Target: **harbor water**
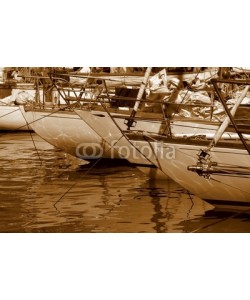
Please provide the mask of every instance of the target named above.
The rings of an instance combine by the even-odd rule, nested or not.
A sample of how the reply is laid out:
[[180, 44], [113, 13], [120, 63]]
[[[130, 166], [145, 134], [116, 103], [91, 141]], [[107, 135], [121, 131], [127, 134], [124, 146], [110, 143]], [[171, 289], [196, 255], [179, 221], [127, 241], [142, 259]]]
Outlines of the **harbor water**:
[[2, 132], [0, 136], [1, 159], [0, 168], [0, 232], [4, 233], [19, 232], [94, 233], [148, 233], [229, 232], [250, 232], [250, 210], [241, 211], [233, 207], [226, 209], [214, 206], [189, 193], [171, 180], [157, 180], [149, 179], [135, 167], [122, 160], [100, 160], [88, 162], [75, 158], [52, 146], [33, 133], [26, 132], [12, 133]]

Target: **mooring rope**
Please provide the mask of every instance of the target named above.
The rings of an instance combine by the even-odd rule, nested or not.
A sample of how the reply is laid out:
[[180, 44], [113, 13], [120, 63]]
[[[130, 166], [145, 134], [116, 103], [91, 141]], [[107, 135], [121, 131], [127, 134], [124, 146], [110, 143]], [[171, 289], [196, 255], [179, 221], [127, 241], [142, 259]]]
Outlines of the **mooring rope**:
[[188, 233], [195, 233], [202, 230], [206, 229], [215, 225], [231, 219], [241, 215], [243, 213], [249, 213], [250, 211], [250, 209], [246, 209], [248, 210], [242, 210], [238, 212], [237, 212], [232, 215], [228, 217], [223, 218], [220, 220], [214, 222], [207, 225], [202, 226]]
[[[75, 181], [70, 187], [70, 188], [66, 190], [68, 191], [64, 191], [66, 192], [52, 205], [56, 208], [56, 204], [62, 200], [70, 191], [74, 187], [77, 185], [78, 181]], [[93, 165], [91, 165], [91, 167], [87, 170], [86, 171], [84, 174], [85, 177], [97, 164], [101, 161], [103, 157], [101, 157], [97, 159]], [[113, 149], [111, 148], [114, 147], [120, 140], [123, 136], [121, 136], [120, 139], [119, 139], [108, 149], [103, 152], [103, 154], [106, 154]]]

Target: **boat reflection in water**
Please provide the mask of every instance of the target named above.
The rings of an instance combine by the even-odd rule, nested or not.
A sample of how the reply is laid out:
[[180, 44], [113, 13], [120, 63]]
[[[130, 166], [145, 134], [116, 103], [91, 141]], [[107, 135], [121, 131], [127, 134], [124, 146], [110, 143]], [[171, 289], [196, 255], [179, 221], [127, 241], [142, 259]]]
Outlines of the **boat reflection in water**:
[[[135, 168], [121, 161], [110, 164], [104, 161], [93, 167], [86, 165], [69, 170], [59, 171], [53, 166], [53, 177], [48, 177], [44, 181], [32, 186], [25, 198], [23, 204], [26, 209], [33, 211], [33, 218], [37, 222], [28, 222], [25, 226], [27, 231], [87, 232], [185, 232], [185, 225], [179, 226], [180, 222], [197, 218], [213, 207], [200, 199], [189, 194], [172, 181], [161, 181], [149, 180]], [[69, 164], [65, 160], [65, 165]], [[56, 173], [58, 177], [54, 177]]]

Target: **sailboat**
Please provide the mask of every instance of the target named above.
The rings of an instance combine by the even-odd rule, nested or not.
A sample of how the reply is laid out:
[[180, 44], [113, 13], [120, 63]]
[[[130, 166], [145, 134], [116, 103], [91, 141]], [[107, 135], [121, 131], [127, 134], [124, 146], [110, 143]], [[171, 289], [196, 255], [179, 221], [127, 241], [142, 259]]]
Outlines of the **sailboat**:
[[[239, 106], [243, 101], [247, 95], [250, 83], [249, 79], [243, 80], [237, 80], [213, 79], [212, 83], [217, 94], [225, 110], [227, 116], [221, 124], [217, 124], [216, 130], [210, 135], [203, 135], [198, 138], [194, 136], [172, 136], [144, 131], [132, 130], [128, 127], [124, 132], [112, 115], [108, 114], [113, 121], [113, 125], [109, 121], [109, 125], [105, 122], [98, 121], [96, 117], [90, 116], [91, 112], [84, 112], [76, 111], [81, 117], [87, 123], [106, 140], [110, 143], [115, 142], [121, 150], [117, 150], [123, 152], [128, 145], [133, 145], [145, 160], [149, 161], [159, 169], [163, 173], [197, 196], [209, 202], [228, 204], [226, 203], [241, 205], [250, 207], [250, 187], [249, 183], [250, 171], [250, 152], [249, 148], [250, 142], [248, 118], [243, 119], [235, 117]], [[236, 100], [234, 107], [230, 111], [218, 85], [219, 84], [239, 85], [237, 86], [248, 85]], [[126, 158], [130, 161], [136, 161], [133, 156], [134, 152], [129, 150], [130, 155]], [[235, 130], [234, 135], [229, 127], [229, 126]], [[123, 136], [119, 135], [117, 129], [119, 129]], [[239, 122], [238, 126], [236, 123], [237, 119]], [[135, 114], [131, 117], [135, 118]]]

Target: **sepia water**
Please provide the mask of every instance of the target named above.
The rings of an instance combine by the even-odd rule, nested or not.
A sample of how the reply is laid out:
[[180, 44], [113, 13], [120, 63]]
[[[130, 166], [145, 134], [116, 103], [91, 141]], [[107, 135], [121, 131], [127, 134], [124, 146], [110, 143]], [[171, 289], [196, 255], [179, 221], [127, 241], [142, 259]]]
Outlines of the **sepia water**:
[[150, 180], [138, 170], [125, 161], [101, 160], [89, 163], [75, 158], [52, 146], [33, 133], [25, 132], [0, 133], [0, 232], [56, 232], [111, 233], [157, 233], [220, 232], [250, 232], [250, 211], [244, 211], [217, 208], [190, 194], [171, 180]]

